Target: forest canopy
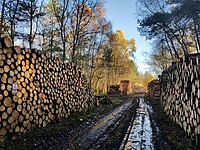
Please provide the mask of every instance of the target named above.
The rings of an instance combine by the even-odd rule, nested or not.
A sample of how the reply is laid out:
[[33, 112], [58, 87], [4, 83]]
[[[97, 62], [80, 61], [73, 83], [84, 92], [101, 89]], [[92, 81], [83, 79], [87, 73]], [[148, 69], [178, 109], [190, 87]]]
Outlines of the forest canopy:
[[[44, 0], [2, 0], [0, 3], [0, 36], [2, 37], [6, 36], [10, 38], [13, 45], [17, 45], [31, 49], [36, 48], [48, 53], [50, 57], [56, 56], [58, 57], [62, 57], [64, 61], [72, 63], [80, 67], [87, 77], [89, 84], [97, 93], [102, 92], [106, 92], [109, 86], [115, 84], [119, 84], [121, 80], [129, 80], [134, 83], [138, 83], [138, 78], [142, 78], [146, 76], [138, 72], [134, 57], [134, 54], [136, 50], [136, 42], [134, 38], [126, 39], [122, 30], [113, 31], [112, 26], [112, 22], [106, 18], [105, 3], [101, 0]], [[141, 86], [147, 86], [145, 79], [139, 82], [144, 81]]]
[[157, 74], [162, 72], [162, 70], [166, 69], [172, 61], [177, 61], [180, 57], [184, 57], [186, 61], [188, 56], [191, 53], [199, 53], [200, 51], [200, 1], [198, 0], [137, 0], [137, 5], [138, 21], [139, 25], [138, 29], [141, 35], [143, 35], [147, 39], [153, 41], [153, 48], [149, 55], [150, 57], [149, 63]]

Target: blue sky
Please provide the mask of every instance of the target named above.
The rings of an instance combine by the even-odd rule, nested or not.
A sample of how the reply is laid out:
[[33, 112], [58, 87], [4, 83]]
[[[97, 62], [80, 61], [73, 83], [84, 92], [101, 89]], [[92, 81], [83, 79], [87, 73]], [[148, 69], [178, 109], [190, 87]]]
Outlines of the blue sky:
[[138, 33], [137, 28], [136, 9], [135, 0], [106, 0], [106, 9], [107, 13], [106, 15], [108, 19], [112, 22], [113, 26], [113, 30], [115, 31], [119, 29], [123, 30], [124, 34], [127, 39], [134, 38], [136, 41], [136, 45], [137, 49], [135, 55], [137, 65], [140, 72], [144, 72], [144, 71], [148, 70], [148, 66], [145, 64], [146, 58], [145, 52], [149, 51], [151, 48], [150, 42], [145, 41], [145, 38], [139, 35], [139, 31]]

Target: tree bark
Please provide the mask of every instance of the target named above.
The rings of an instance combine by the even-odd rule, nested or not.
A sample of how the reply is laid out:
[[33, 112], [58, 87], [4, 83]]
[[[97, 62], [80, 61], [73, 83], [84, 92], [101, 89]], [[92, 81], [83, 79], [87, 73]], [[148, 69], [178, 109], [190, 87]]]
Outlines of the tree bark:
[[32, 37], [33, 23], [33, 4], [32, 0], [30, 2], [31, 5], [30, 8], [31, 6], [30, 10], [31, 8], [30, 15], [30, 26], [29, 39], [29, 48], [32, 49]]
[[12, 19], [10, 23], [11, 23], [11, 32], [10, 36], [12, 41], [13, 47], [14, 45], [15, 31], [15, 18], [18, 7], [19, 3], [19, 0], [17, 0], [16, 7], [15, 7]]
[[200, 41], [199, 37], [196, 23], [194, 21], [194, 29], [197, 42], [197, 51], [199, 54], [200, 45]]
[[4, 35], [3, 34], [4, 18], [4, 13], [6, 0], [3, 0], [2, 5], [1, 18], [0, 31], [0, 36]]

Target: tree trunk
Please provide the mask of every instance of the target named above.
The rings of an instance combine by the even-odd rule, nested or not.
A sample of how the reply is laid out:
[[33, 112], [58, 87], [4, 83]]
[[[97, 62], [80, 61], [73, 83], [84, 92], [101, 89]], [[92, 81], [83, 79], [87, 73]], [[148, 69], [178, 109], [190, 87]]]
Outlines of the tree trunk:
[[199, 52], [200, 46], [200, 41], [199, 37], [196, 23], [194, 21], [194, 26], [195, 34], [197, 42], [197, 52]]
[[54, 23], [53, 25], [54, 21], [52, 16], [51, 18], [51, 26], [52, 24], [51, 29], [51, 35], [50, 46], [51, 54], [51, 58], [53, 55], [53, 44], [54, 32], [53, 27]]
[[4, 18], [4, 16], [5, 4], [6, 0], [3, 0], [2, 5], [1, 18], [0, 31], [0, 36], [4, 35], [3, 34]]
[[171, 48], [168, 40], [166, 35], [165, 33], [165, 38], [167, 45], [169, 49], [170, 54], [172, 58], [173, 60], [174, 58], [174, 54], [173, 56], [172, 49]]
[[29, 35], [30, 33], [29, 38], [29, 48], [32, 49], [32, 37], [33, 23], [33, 4], [32, 0], [31, 1], [31, 6], [30, 19], [30, 31]]
[[15, 7], [12, 19], [10, 23], [11, 23], [11, 34], [10, 35], [13, 46], [14, 46], [15, 30], [15, 17], [19, 3], [19, 0], [17, 0], [16, 7]]

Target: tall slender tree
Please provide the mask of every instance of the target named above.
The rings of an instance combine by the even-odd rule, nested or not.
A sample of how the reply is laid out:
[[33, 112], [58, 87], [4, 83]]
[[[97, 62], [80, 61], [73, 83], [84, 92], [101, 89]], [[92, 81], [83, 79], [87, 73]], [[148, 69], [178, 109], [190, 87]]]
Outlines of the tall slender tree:
[[6, 0], [4, 0], [0, 3], [1, 5], [1, 16], [0, 20], [1, 18], [0, 23], [0, 36], [4, 35], [3, 34], [4, 28], [4, 18], [5, 8]]
[[5, 16], [6, 22], [6, 26], [7, 26], [9, 30], [7, 32], [11, 39], [14, 46], [14, 44], [15, 38], [17, 34], [16, 32], [17, 24], [19, 17], [18, 15], [19, 11], [20, 11], [18, 5], [19, 7], [20, 0], [12, 0], [8, 1], [5, 5], [5, 10], [6, 14]]
[[27, 39], [29, 44], [29, 48], [31, 49], [35, 38], [37, 33], [39, 21], [40, 17], [44, 15], [42, 11], [41, 12], [42, 8], [43, 2], [42, 0], [39, 7], [38, 4], [38, 0], [29, 0], [31, 1], [22, 0], [19, 4], [19, 10], [20, 8], [19, 14], [20, 18], [19, 19], [20, 22], [25, 23], [24, 25], [28, 23], [28, 24], [27, 28], [29, 32], [28, 35], [25, 31], [25, 33], [21, 33], [21, 36], [26, 39]]

